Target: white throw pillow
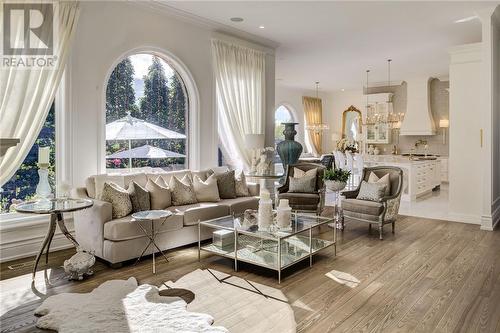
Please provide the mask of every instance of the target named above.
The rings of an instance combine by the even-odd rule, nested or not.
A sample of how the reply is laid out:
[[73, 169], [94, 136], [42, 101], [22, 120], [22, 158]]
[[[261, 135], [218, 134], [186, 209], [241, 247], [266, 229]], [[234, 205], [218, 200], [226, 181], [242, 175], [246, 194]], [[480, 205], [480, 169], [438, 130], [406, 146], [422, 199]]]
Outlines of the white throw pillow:
[[150, 194], [151, 205], [150, 206], [152, 210], [161, 210], [171, 206], [171, 193], [168, 187], [162, 185], [165, 185], [164, 182], [161, 185], [153, 181], [150, 178], [147, 183], [145, 188]]
[[391, 188], [390, 183], [389, 174], [385, 174], [384, 176], [380, 178], [373, 172], [371, 172], [368, 181], [368, 183], [376, 183], [385, 185], [385, 196], [389, 196], [391, 192]]
[[196, 196], [197, 202], [216, 202], [220, 201], [217, 183], [217, 178], [213, 175], [209, 176], [206, 181], [203, 181], [198, 175], [194, 175], [193, 180], [193, 185]]

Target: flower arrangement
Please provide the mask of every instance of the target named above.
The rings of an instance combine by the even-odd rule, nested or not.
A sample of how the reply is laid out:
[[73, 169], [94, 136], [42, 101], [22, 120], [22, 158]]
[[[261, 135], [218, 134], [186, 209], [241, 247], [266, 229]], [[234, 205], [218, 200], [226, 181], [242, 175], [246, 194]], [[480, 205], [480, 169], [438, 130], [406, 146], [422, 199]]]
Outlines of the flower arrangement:
[[352, 153], [354, 153], [358, 152], [358, 142], [354, 141], [351, 141], [346, 138], [344, 138], [337, 142], [337, 149], [342, 152], [349, 151]]
[[328, 181], [335, 181], [344, 183], [347, 182], [351, 174], [352, 173], [348, 170], [344, 170], [339, 168], [333, 168], [325, 170], [323, 177], [323, 180]]

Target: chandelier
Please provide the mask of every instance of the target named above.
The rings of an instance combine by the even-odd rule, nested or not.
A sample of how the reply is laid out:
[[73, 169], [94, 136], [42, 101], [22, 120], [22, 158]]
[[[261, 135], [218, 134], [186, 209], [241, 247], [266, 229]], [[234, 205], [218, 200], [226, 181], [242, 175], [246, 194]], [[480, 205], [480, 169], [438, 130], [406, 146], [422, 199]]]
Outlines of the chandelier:
[[[401, 124], [404, 118], [404, 113], [398, 113], [394, 112], [393, 108], [393, 104], [392, 100], [388, 99], [387, 104], [388, 112], [384, 113], [378, 113], [377, 103], [374, 105], [369, 103], [369, 76], [370, 70], [366, 70], [366, 116], [363, 125], [378, 125], [383, 124], [387, 125], [391, 128], [397, 129], [401, 127]], [[388, 59], [388, 78], [387, 85], [389, 89], [391, 87], [390, 70], [391, 63], [392, 59]]]
[[[329, 128], [328, 124], [320, 123], [314, 123], [305, 126], [306, 130], [310, 131], [316, 134], [322, 134], [323, 131], [329, 130]], [[319, 99], [319, 92], [318, 94], [319, 86], [319, 81], [317, 81], [315, 82], [316, 88], [316, 99]]]

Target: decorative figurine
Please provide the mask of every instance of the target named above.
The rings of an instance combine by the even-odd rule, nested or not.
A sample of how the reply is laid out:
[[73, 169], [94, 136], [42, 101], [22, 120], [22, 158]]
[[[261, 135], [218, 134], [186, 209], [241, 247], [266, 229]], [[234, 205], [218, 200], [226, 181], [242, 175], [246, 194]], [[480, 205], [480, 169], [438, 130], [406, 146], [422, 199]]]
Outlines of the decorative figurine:
[[69, 259], [64, 261], [64, 270], [70, 280], [83, 280], [84, 276], [89, 276], [93, 274], [91, 268], [95, 263], [95, 256], [91, 253], [86, 252], [78, 246], [77, 253]]

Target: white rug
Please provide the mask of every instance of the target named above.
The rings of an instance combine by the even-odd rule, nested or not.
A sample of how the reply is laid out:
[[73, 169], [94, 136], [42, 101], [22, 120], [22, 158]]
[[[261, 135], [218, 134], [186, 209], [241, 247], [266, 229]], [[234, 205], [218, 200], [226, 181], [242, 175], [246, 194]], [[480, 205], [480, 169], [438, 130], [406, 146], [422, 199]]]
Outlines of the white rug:
[[208, 332], [212, 333], [227, 332], [226, 328], [211, 326], [214, 320], [210, 315], [186, 311], [186, 302], [178, 297], [161, 297], [157, 287], [145, 284], [138, 286], [136, 279], [132, 277], [127, 280], [113, 280], [105, 282], [91, 292], [86, 294], [70, 293], [65, 293], [49, 297], [35, 310], [35, 314], [43, 316], [38, 321], [36, 327], [55, 330], [61, 333], [102, 332], [110, 333], [129, 332], [163, 332], [167, 333], [196, 332]]

